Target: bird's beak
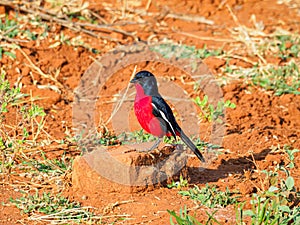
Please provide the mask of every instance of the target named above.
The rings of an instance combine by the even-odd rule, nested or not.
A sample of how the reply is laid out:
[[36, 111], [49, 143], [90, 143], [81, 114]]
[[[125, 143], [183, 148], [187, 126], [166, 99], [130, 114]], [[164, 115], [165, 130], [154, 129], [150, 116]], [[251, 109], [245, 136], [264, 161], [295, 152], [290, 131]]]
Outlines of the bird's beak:
[[136, 83], [137, 79], [135, 78], [134, 78], [129, 82], [132, 83]]

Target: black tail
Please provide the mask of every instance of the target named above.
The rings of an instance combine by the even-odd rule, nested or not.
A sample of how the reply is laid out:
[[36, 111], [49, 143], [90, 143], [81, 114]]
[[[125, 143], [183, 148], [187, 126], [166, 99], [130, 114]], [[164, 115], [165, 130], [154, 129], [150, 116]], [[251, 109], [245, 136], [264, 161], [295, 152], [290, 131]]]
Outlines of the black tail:
[[190, 148], [199, 159], [203, 162], [205, 162], [205, 160], [203, 156], [197, 148], [190, 139], [186, 136], [184, 132], [179, 128], [180, 129], [177, 129], [179, 133], [179, 135], [184, 143]]

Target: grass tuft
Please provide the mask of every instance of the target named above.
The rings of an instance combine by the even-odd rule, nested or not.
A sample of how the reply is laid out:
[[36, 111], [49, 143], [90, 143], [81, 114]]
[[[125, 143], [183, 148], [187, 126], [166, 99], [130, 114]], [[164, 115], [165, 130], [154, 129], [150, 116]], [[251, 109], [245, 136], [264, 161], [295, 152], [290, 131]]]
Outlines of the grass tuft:
[[227, 188], [225, 192], [219, 191], [216, 186], [211, 186], [207, 184], [206, 185], [205, 187], [201, 189], [197, 186], [187, 191], [179, 191], [179, 194], [190, 197], [192, 199], [197, 201], [201, 204], [206, 206], [210, 208], [220, 207], [224, 207], [237, 203], [238, 196], [233, 197], [234, 193], [230, 192], [228, 188]]
[[171, 57], [186, 59], [186, 58], [191, 59], [195, 58], [200, 59], [204, 59], [211, 56], [218, 56], [223, 54], [223, 51], [219, 49], [220, 50], [208, 50], [206, 46], [206, 44], [202, 49], [198, 49], [194, 46], [182, 45], [166, 44], [162, 44], [158, 46], [156, 46], [151, 48], [151, 50], [161, 54], [164, 58], [173, 58]]

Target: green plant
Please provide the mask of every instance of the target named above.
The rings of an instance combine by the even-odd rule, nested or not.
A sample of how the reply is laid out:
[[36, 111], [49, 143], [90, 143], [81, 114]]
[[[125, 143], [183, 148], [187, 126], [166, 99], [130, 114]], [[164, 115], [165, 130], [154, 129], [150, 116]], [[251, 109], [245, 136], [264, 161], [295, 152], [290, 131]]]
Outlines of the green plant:
[[89, 221], [93, 214], [86, 209], [81, 207], [80, 202], [73, 202], [59, 194], [53, 195], [50, 193], [45, 193], [39, 195], [37, 191], [34, 195], [24, 193], [22, 197], [14, 199], [10, 198], [10, 202], [12, 203], [24, 213], [27, 214], [33, 218], [37, 218], [36, 215], [39, 214], [45, 214], [50, 216], [44, 218], [49, 218], [48, 221], [64, 223], [72, 222], [79, 223], [83, 221]]
[[101, 145], [108, 146], [119, 145], [120, 143], [119, 139], [116, 135], [112, 134], [109, 132], [105, 132], [104, 134], [100, 135], [100, 137], [98, 139], [97, 143]]
[[23, 192], [23, 196], [19, 198], [14, 199], [10, 197], [10, 202], [20, 209], [23, 213], [27, 214], [30, 220], [38, 222], [43, 222], [47, 224], [97, 224], [101, 224], [107, 219], [112, 218], [119, 221], [126, 220], [128, 216], [126, 214], [107, 216], [100, 215], [98, 216], [91, 212], [92, 207], [82, 207], [80, 203], [75, 201], [71, 201], [67, 198], [59, 194], [54, 194], [43, 192], [44, 193], [39, 195], [37, 191], [34, 195], [27, 193]]
[[[168, 210], [167, 211], [170, 215], [170, 223], [171, 225], [175, 225], [174, 221], [173, 223], [173, 219], [174, 217], [178, 225], [202, 225], [196, 218], [188, 214], [188, 212], [185, 205], [183, 211], [181, 208], [178, 215], [173, 209], [172, 211]], [[221, 225], [214, 216], [217, 211], [217, 209], [210, 214], [209, 212], [205, 211], [208, 217], [208, 218], [205, 224], [208, 225], [213, 224], [217, 224]]]
[[298, 65], [295, 62], [291, 61], [285, 65], [279, 66], [270, 65], [264, 66], [255, 66], [251, 68], [238, 68], [232, 69], [231, 74], [232, 76], [236, 76], [240, 78], [245, 78], [248, 83], [255, 86], [259, 86], [266, 90], [274, 92], [274, 95], [279, 96], [285, 94], [291, 94], [300, 95], [300, 74]]
[[171, 189], [173, 188], [177, 188], [181, 189], [183, 187], [187, 187], [188, 185], [188, 180], [183, 178], [183, 177], [181, 174], [178, 182], [177, 180], [175, 183], [174, 179], [171, 183], [172, 184], [168, 184], [167, 187]]
[[[237, 204], [236, 209], [236, 214], [240, 225], [241, 223], [242, 225], [244, 217], [250, 217], [252, 225], [262, 224], [291, 225], [296, 225], [300, 223], [300, 206], [298, 206], [300, 195], [295, 186], [295, 182], [289, 171], [290, 167], [286, 168], [282, 165], [277, 165], [274, 170], [268, 171], [263, 169], [262, 173], [266, 176], [263, 180], [267, 181], [269, 187], [266, 191], [264, 186], [261, 191], [252, 195], [252, 200], [250, 201], [252, 208], [247, 210], [243, 210], [245, 203]], [[281, 170], [285, 172], [286, 178], [281, 180], [279, 177], [279, 171]]]
[[205, 150], [205, 151], [209, 153], [212, 152], [214, 152], [212, 153], [219, 155], [224, 153], [222, 152], [217, 150], [221, 148], [221, 146], [219, 145], [212, 144], [201, 140], [200, 138], [195, 138], [197, 139], [192, 139], [197, 148], [203, 151]]
[[[243, 218], [248, 216], [251, 217], [251, 224], [255, 225], [258, 224], [265, 224], [288, 225], [292, 224], [297, 225], [300, 221], [300, 207], [296, 207], [290, 208], [285, 202], [281, 202], [280, 198], [262, 197], [264, 196], [254, 194], [251, 203], [253, 208], [249, 210], [241, 210]], [[269, 194], [272, 193], [275, 197], [276, 195], [274, 192], [273, 188], [268, 190]]]
[[265, 69], [263, 69], [259, 71], [261, 73], [255, 73], [252, 77], [252, 81], [254, 85], [258, 85], [262, 87], [267, 90], [273, 90], [275, 95], [280, 95], [289, 93], [294, 94], [300, 94], [299, 87], [300, 89], [300, 75], [298, 65], [293, 62], [292, 62], [287, 65], [276, 68], [272, 66], [264, 70]]
[[5, 71], [2, 70], [1, 72], [0, 79], [0, 105], [1, 103], [0, 112], [0, 122], [4, 117], [6, 112], [7, 114], [9, 105], [13, 106], [14, 105], [18, 104], [19, 100], [27, 95], [21, 93], [20, 88], [21, 87], [10, 87], [10, 85], [9, 81], [5, 79]]
[[290, 35], [279, 35], [274, 38], [276, 38], [274, 42], [277, 47], [279, 52], [278, 55], [282, 60], [286, 60], [293, 57], [300, 57], [299, 53], [300, 51], [300, 38], [298, 37], [293, 37]]
[[202, 224], [193, 217], [194, 216], [189, 215], [187, 211], [186, 206], [185, 206], [183, 210], [181, 208], [178, 216], [175, 211], [171, 210], [173, 211], [167, 210], [167, 212], [171, 215], [170, 219], [170, 223], [171, 225], [175, 225], [175, 223], [173, 221], [173, 217], [174, 217], [178, 225], [200, 225]]
[[[157, 137], [156, 137], [151, 134], [147, 133], [142, 129], [141, 130], [130, 132], [124, 132], [118, 136], [118, 141], [119, 139], [122, 144], [134, 143], [133, 142], [139, 143], [142, 142], [149, 142], [156, 141], [157, 139]], [[164, 136], [163, 141], [165, 143], [171, 143], [169, 144], [177, 143], [175, 144], [182, 143], [178, 140], [174, 140], [174, 137], [170, 137]]]
[[146, 134], [142, 128], [141, 130], [135, 131], [128, 133], [124, 132], [118, 136], [118, 138], [122, 143], [143, 142], [155, 141], [156, 139], [157, 138], [147, 132]]
[[[117, 136], [114, 137], [120, 142], [118, 143], [126, 144], [136, 142], [148, 142], [155, 141], [157, 138], [154, 136], [148, 133], [144, 132], [144, 131], [142, 128], [141, 130], [130, 132], [124, 132]], [[167, 141], [167, 139], [164, 139], [164, 141]]]
[[[138, 131], [129, 132], [129, 133], [124, 132], [118, 136], [117, 137], [118, 140], [123, 144], [135, 142], [149, 142], [157, 140], [158, 139], [154, 136], [148, 133], [145, 133], [143, 129], [142, 129]], [[191, 138], [197, 147], [202, 150], [205, 148], [214, 149], [220, 148], [221, 147], [217, 145], [213, 145], [207, 142], [202, 141], [200, 138], [193, 138], [194, 137]], [[163, 141], [164, 143], [173, 144], [184, 144], [182, 140], [179, 138], [178, 138], [175, 140], [173, 136], [170, 137], [164, 136]]]
[[288, 160], [289, 161], [286, 167], [279, 167], [284, 170], [286, 172], [289, 176], [288, 169], [293, 169], [295, 166], [295, 161], [294, 163], [295, 158], [295, 154], [299, 152], [300, 152], [300, 150], [299, 149], [295, 149], [288, 145], [284, 145], [283, 147], [278, 144], [277, 146], [273, 146], [272, 149], [273, 152], [277, 152], [281, 153], [284, 152], [287, 157], [286, 157]]
[[287, 34], [289, 35], [283, 34], [278, 34], [278, 32], [275, 32], [275, 35], [272, 35], [264, 38], [259, 41], [256, 46], [262, 56], [273, 56], [278, 57], [283, 61], [287, 61], [292, 58], [299, 58], [300, 56], [300, 39], [298, 34]]
[[28, 99], [28, 95], [21, 92], [21, 86], [16, 87], [12, 87], [9, 82], [5, 78], [5, 72], [1, 70], [0, 83], [0, 131], [1, 135], [0, 142], [0, 149], [2, 153], [1, 172], [8, 171], [14, 166], [15, 159], [22, 158], [19, 154], [24, 148], [28, 149], [34, 146], [36, 146], [43, 130], [45, 123], [45, 118], [46, 114], [43, 109], [36, 104], [32, 103], [36, 100], [32, 98]]
[[8, 56], [13, 59], [15, 59], [16, 55], [14, 51], [16, 49], [20, 47], [18, 46], [14, 40], [15, 39], [20, 36], [25, 37], [30, 40], [35, 40], [37, 39], [37, 35], [30, 31], [31, 30], [25, 29], [23, 31], [20, 21], [22, 20], [14, 19], [10, 19], [7, 17], [3, 18], [5, 19], [0, 19], [0, 34], [1, 38], [5, 40], [8, 43], [2, 44], [0, 46], [0, 60], [1, 58], [2, 60], [3, 54]]
[[168, 44], [160, 44], [162, 45], [155, 46], [149, 49], [151, 49], [151, 50], [159, 53], [165, 58], [170, 58], [174, 57], [179, 58], [197, 58], [202, 59], [206, 58], [210, 56], [218, 56], [224, 53], [223, 52], [222, 50], [208, 50], [205, 45], [202, 49], [198, 49], [197, 50], [195, 46], [182, 45]]
[[51, 193], [45, 193], [45, 192], [41, 195], [39, 195], [37, 191], [34, 195], [32, 195], [24, 193], [22, 197], [15, 199], [10, 198], [10, 202], [14, 203], [14, 204], [26, 214], [31, 214], [37, 212], [43, 213], [46, 214], [50, 214], [58, 212], [64, 209], [79, 208], [80, 208], [80, 203], [76, 202], [72, 202], [59, 194], [57, 195], [51, 195]]
[[77, 36], [72, 38], [67, 35], [64, 34], [64, 32], [61, 32], [60, 34], [55, 37], [56, 42], [49, 46], [49, 48], [54, 48], [61, 45], [65, 44], [69, 46], [73, 46], [74, 48], [78, 47], [82, 47], [85, 48], [94, 53], [98, 53], [99, 51], [91, 47], [89, 44], [85, 43], [81, 36]]
[[66, 157], [66, 153], [62, 154], [60, 158], [56, 159], [57, 158], [51, 159], [47, 158], [44, 152], [40, 152], [41, 157], [42, 159], [37, 160], [33, 158], [30, 158], [21, 162], [22, 167], [18, 168], [22, 171], [31, 173], [31, 175], [36, 175], [41, 174], [45, 175], [46, 174], [51, 176], [52, 177], [59, 176], [64, 174], [69, 170], [70, 172], [72, 165], [73, 159], [71, 158]]
[[7, 16], [3, 21], [1, 18], [0, 23], [0, 29], [3, 35], [9, 38], [13, 38], [17, 36], [19, 32], [19, 25], [18, 25], [16, 20], [10, 19], [9, 20]]
[[225, 101], [220, 101], [218, 102], [216, 108], [213, 104], [209, 104], [208, 96], [206, 94], [201, 101], [200, 96], [197, 96], [194, 100], [194, 101], [198, 107], [199, 106], [202, 112], [200, 114], [201, 118], [205, 119], [209, 121], [217, 121], [221, 118], [219, 117], [224, 117], [224, 110], [227, 108], [232, 108], [232, 109], [236, 108], [236, 105], [229, 100]]
[[225, 192], [219, 191], [216, 186], [213, 185], [211, 186], [207, 184], [206, 185], [205, 187], [201, 189], [197, 186], [187, 191], [179, 191], [179, 194], [190, 197], [192, 199], [198, 201], [203, 205], [208, 206], [206, 207], [213, 208], [217, 206], [224, 207], [228, 205], [234, 204], [238, 201], [237, 200], [238, 197], [232, 197], [233, 193], [230, 192], [228, 188], [227, 187]]
[[298, 152], [300, 152], [300, 150], [298, 149], [292, 149], [288, 146], [284, 146], [284, 150], [285, 150], [288, 156], [289, 160], [289, 164], [287, 166], [291, 169], [293, 169], [295, 166], [294, 162], [295, 158], [294, 154]]

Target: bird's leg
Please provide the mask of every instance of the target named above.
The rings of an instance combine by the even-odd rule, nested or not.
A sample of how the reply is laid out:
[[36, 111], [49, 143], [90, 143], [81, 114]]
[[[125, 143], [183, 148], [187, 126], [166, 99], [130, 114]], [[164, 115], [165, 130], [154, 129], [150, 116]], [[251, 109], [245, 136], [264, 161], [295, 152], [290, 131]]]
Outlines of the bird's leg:
[[149, 151], [151, 151], [158, 147], [159, 143], [160, 145], [161, 139], [162, 138], [158, 138], [157, 140], [151, 148], [149, 148]]
[[149, 152], [153, 150], [158, 147], [158, 146], [160, 143], [162, 139], [160, 138], [158, 138], [152, 147], [145, 149], [141, 150], [137, 150], [137, 152]]

